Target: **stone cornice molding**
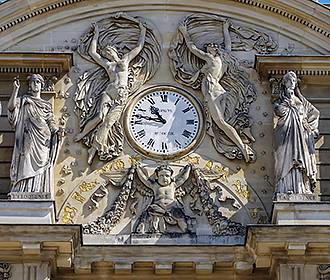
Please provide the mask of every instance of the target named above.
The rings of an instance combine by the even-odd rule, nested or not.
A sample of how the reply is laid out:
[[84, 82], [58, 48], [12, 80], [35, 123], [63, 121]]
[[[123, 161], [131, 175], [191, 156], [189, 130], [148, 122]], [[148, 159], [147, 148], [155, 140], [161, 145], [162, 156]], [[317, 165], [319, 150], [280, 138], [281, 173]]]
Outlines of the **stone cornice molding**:
[[69, 268], [72, 264], [76, 249], [81, 245], [81, 227], [78, 225], [40, 225], [34, 224], [18, 225], [9, 224], [5, 225], [0, 225], [0, 261], [9, 261], [13, 263], [29, 262], [37, 259], [44, 261], [51, 262], [54, 270], [57, 267]]
[[290, 71], [294, 71], [299, 77], [304, 79], [304, 84], [307, 80], [308, 83], [317, 84], [330, 84], [330, 56], [300, 56], [292, 55], [294, 56], [276, 55], [262, 55], [256, 56], [255, 67], [262, 80], [267, 80], [272, 77], [280, 77], [284, 75]]
[[72, 58], [72, 54], [58, 53], [18, 53], [9, 52], [5, 53], [0, 53], [0, 74], [1, 79], [11, 79], [19, 74], [20, 78], [25, 78], [29, 75], [33, 73], [48, 76], [53, 76], [59, 78], [68, 73], [70, 69], [73, 64]]
[[270, 268], [270, 274], [275, 274], [276, 267], [280, 263], [293, 263], [302, 259], [303, 258], [305, 262], [310, 264], [329, 263], [330, 261], [330, 226], [289, 226], [265, 225], [255, 226], [248, 226], [248, 231], [246, 247], [255, 260], [256, 268]]
[[[301, 27], [309, 29], [312, 33], [316, 33], [322, 37], [330, 38], [330, 31], [329, 27], [330, 15], [328, 8], [310, 0], [305, 0], [297, 1], [293, 0], [282, 2], [284, 1], [270, 0], [227, 0], [227, 5], [233, 2], [239, 3], [243, 6], [250, 6], [254, 11], [257, 7], [262, 13], [270, 13], [274, 16], [284, 18], [299, 25]], [[10, 30], [14, 27], [32, 19], [48, 13], [53, 13], [59, 10], [67, 9], [67, 7], [82, 2], [89, 2], [93, 4], [92, 0], [64, 0], [55, 2], [45, 1], [33, 1], [33, 4], [24, 5], [25, 1], [12, 0], [2, 4], [4, 11], [8, 10], [9, 12], [0, 12], [0, 16], [4, 19], [0, 21], [0, 34]], [[182, 4], [159, 1], [156, 3], [152, 2], [144, 2], [144, 5], [152, 4], [156, 4], [159, 6], [172, 6], [178, 8], [178, 6], [184, 6], [189, 7], [199, 3]], [[25, 9], [17, 8], [12, 7], [12, 3], [10, 3], [15, 1], [16, 7], [27, 6]], [[110, 5], [114, 6], [116, 1], [111, 1]], [[9, 9], [5, 9], [8, 4]], [[129, 5], [128, 1], [125, 6]], [[134, 3], [134, 5], [138, 5], [138, 3]], [[213, 6], [216, 3], [212, 2]]]

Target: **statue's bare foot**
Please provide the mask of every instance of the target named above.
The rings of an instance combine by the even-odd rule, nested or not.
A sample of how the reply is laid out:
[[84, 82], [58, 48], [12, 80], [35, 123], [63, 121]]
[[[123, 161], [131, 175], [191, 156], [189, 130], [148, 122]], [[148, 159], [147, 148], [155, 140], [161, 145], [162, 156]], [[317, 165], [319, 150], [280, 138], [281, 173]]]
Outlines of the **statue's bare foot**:
[[91, 165], [94, 157], [96, 153], [96, 149], [94, 148], [92, 148], [88, 150], [88, 155], [89, 153], [88, 160], [88, 164]]
[[249, 146], [245, 144], [244, 146], [244, 150], [243, 148], [242, 152], [246, 162], [248, 163], [249, 162], [255, 161], [255, 154], [251, 147], [249, 147]]
[[78, 142], [85, 136], [81, 133], [77, 134], [74, 138], [74, 141], [77, 142]]

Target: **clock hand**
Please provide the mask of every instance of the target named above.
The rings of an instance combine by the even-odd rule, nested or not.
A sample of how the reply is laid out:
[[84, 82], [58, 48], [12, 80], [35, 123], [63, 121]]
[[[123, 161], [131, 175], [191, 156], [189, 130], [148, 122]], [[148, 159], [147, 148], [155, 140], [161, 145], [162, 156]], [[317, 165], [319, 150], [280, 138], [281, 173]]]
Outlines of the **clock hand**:
[[161, 119], [157, 117], [158, 118], [154, 118], [147, 116], [146, 116], [139, 114], [134, 115], [132, 116], [135, 117], [139, 119], [142, 119], [140, 118], [152, 121], [159, 122], [163, 123], [163, 124], [167, 122], [163, 119]]
[[161, 116], [159, 112], [159, 108], [152, 106], [150, 106], [151, 115], [152, 114], [153, 114], [157, 116], [161, 121], [164, 125], [166, 122], [166, 120]]

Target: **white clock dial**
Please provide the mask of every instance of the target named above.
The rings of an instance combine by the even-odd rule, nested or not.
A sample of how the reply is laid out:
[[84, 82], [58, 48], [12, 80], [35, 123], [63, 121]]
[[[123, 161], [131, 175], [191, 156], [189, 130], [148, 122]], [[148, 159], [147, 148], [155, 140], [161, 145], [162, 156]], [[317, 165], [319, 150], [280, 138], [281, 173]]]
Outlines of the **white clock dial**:
[[202, 113], [198, 102], [188, 94], [173, 88], [167, 87], [158, 87], [138, 96], [133, 102], [128, 114], [128, 130], [133, 146], [138, 146], [139, 150], [148, 155], [154, 155], [163, 158], [167, 156], [174, 156], [180, 154], [190, 148], [200, 136], [203, 123]]

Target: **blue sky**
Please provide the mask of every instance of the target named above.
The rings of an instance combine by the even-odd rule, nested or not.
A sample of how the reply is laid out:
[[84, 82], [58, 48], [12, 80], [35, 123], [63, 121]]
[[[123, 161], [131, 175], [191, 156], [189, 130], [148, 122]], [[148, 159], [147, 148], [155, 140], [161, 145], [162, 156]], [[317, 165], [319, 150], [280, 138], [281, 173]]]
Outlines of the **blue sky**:
[[320, 3], [330, 3], [330, 0], [320, 0]]

